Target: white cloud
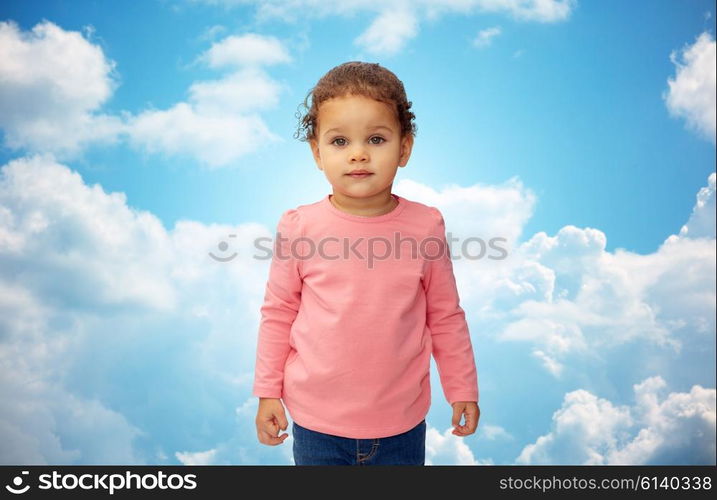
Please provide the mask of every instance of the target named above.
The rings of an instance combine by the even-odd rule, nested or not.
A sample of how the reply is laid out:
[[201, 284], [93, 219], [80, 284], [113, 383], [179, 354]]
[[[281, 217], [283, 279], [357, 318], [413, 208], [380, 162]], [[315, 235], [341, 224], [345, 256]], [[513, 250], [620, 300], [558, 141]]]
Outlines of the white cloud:
[[497, 440], [514, 439], [514, 437], [501, 426], [497, 425], [488, 424], [480, 423], [478, 427], [478, 434], [483, 438], [489, 440]]
[[276, 107], [284, 87], [268, 76], [260, 66], [291, 61], [288, 54], [279, 41], [272, 37], [265, 37], [254, 34], [239, 36], [230, 36], [215, 44], [198, 58], [213, 67], [240, 66], [219, 79], [192, 83], [189, 89], [189, 98], [187, 102], [180, 102], [166, 110], [147, 110], [129, 120], [129, 134], [131, 143], [151, 153], [162, 153], [170, 155], [185, 155], [196, 158], [204, 165], [213, 168], [231, 165], [243, 156], [282, 139], [270, 130], [258, 112]]
[[[424, 203], [439, 207], [445, 218], [447, 229], [456, 239], [452, 245], [453, 256], [461, 255], [461, 246], [468, 237], [477, 237], [485, 241], [486, 254], [499, 255], [488, 248], [488, 241], [492, 238], [505, 238], [505, 243], [500, 244], [510, 251], [521, 235], [523, 227], [532, 215], [536, 201], [536, 196], [531, 190], [525, 187], [517, 177], [513, 177], [499, 185], [486, 185], [476, 184], [466, 187], [453, 184], [445, 186], [440, 191], [409, 179], [402, 179], [395, 184], [397, 193]], [[476, 256], [480, 254], [480, 242], [468, 245], [466, 256]], [[471, 264], [481, 265], [482, 260], [472, 260]]]
[[383, 10], [379, 15], [363, 33], [355, 39], [355, 43], [363, 47], [373, 54], [392, 55], [401, 51], [409, 40], [415, 37], [418, 31], [418, 21], [414, 12], [405, 6]]
[[176, 452], [175, 455], [178, 460], [184, 465], [214, 465], [213, 459], [214, 461], [217, 450], [214, 449], [202, 452]]
[[[459, 238], [453, 245], [454, 267], [462, 301], [477, 330], [491, 332], [497, 340], [528, 343], [535, 360], [555, 377], [581, 372], [579, 360], [598, 360], [601, 352], [635, 343], [654, 346], [668, 358], [679, 354], [685, 346], [702, 345], [715, 330], [715, 290], [714, 179], [712, 175], [709, 185], [700, 191], [694, 211], [681, 236], [672, 235], [653, 253], [642, 255], [621, 249], [606, 251], [607, 237], [601, 230], [566, 225], [552, 237], [541, 231], [522, 243], [517, 242], [523, 226], [532, 213], [535, 196], [515, 180], [501, 187], [447, 187], [440, 192], [410, 181], [400, 181], [395, 188], [399, 194], [439, 207], [445, 216], [448, 234]], [[461, 246], [468, 236], [477, 236], [487, 241], [496, 236], [505, 236], [508, 255], [504, 260], [491, 260], [489, 251], [480, 261], [462, 259]]]
[[100, 47], [92, 43], [77, 31], [66, 31], [49, 21], [43, 21], [34, 26], [31, 31], [22, 31], [14, 21], [0, 21], [0, 126], [5, 132], [4, 142], [7, 147], [35, 151], [52, 151], [64, 157], [76, 156], [83, 148], [95, 143], [110, 143], [116, 141], [123, 128], [122, 121], [116, 117], [98, 113], [99, 108], [110, 98], [118, 84], [115, 73], [115, 63], [107, 58]]
[[661, 402], [658, 393], [667, 385], [660, 376], [649, 378], [633, 386], [636, 402], [634, 406], [618, 406], [587, 391], [580, 389], [566, 394], [561, 408], [554, 413], [551, 432], [538, 438], [535, 442], [525, 447], [516, 460], [516, 464], [603, 465], [624, 465], [715, 464], [715, 390], [694, 385], [688, 393], [671, 392]]
[[506, 10], [511, 13], [518, 19], [527, 21], [550, 22], [554, 22], [567, 19], [577, 4], [577, 0], [479, 0], [479, 3], [487, 10]]
[[603, 251], [591, 258], [580, 258], [563, 243], [560, 233], [553, 240], [553, 247], [550, 251], [528, 254], [528, 258], [536, 260], [556, 271], [550, 300], [541, 301], [531, 299], [522, 301], [516, 296], [518, 303], [509, 315], [514, 319], [499, 336], [504, 339], [529, 341], [541, 346], [551, 358], [559, 360], [570, 354], [581, 353], [587, 355], [600, 346], [612, 346], [638, 340], [650, 342], [678, 352], [682, 345], [714, 330], [715, 240], [669, 239], [653, 254], [639, 255], [619, 249], [613, 254]]
[[507, 13], [519, 19], [543, 22], [552, 22], [566, 19], [577, 4], [577, 0], [418, 0], [409, 2], [405, 0], [388, 0], [380, 5], [368, 0], [350, 0], [336, 4], [330, 4], [317, 0], [190, 0], [191, 2], [230, 7], [245, 5], [256, 5], [258, 17], [263, 20], [276, 18], [295, 23], [302, 13], [322, 17], [333, 14], [338, 15], [348, 15], [365, 10], [370, 11], [381, 10], [382, 6], [388, 9], [393, 8], [397, 5], [409, 5], [419, 11], [424, 12], [431, 19], [443, 13], [457, 13], [467, 14], [475, 12]]
[[[66, 368], [73, 350], [79, 342], [77, 332], [70, 333], [71, 322], [60, 318], [50, 300], [44, 300], [23, 283], [13, 282], [13, 274], [23, 278], [22, 268], [10, 267], [4, 251], [0, 249], [0, 374], [0, 396], [4, 402], [0, 409], [0, 463], [37, 465], [52, 464], [106, 464], [145, 463], [132, 445], [134, 440], [145, 434], [119, 412], [104, 405], [100, 398], [75, 394], [59, 381], [68, 375]], [[0, 206], [7, 200], [0, 193]]]
[[213, 41], [214, 39], [227, 31], [226, 27], [222, 25], [213, 25], [206, 28], [197, 38], [197, 40], [202, 41]]
[[250, 65], [271, 65], [290, 62], [291, 58], [281, 41], [271, 36], [264, 36], [252, 33], [248, 33], [240, 36], [229, 36], [211, 46], [201, 57], [211, 68], [234, 67], [240, 67]]
[[[258, 111], [276, 107], [283, 86], [258, 68], [293, 61], [283, 43], [274, 37], [250, 33], [228, 36], [214, 44], [197, 59], [215, 69], [230, 68], [231, 73], [214, 80], [195, 82], [188, 90], [188, 99], [164, 109], [148, 109], [134, 114], [123, 110], [120, 115], [103, 114], [100, 109], [111, 97], [118, 84], [114, 62], [106, 58], [101, 48], [90, 41], [95, 28], [87, 27], [87, 38], [78, 32], [65, 30], [48, 21], [37, 24], [30, 32], [22, 32], [13, 21], [0, 23], [0, 120], [6, 146], [31, 152], [51, 152], [61, 159], [71, 159], [93, 144], [112, 144], [126, 138], [134, 145], [152, 153], [189, 156], [210, 167], [233, 165], [240, 157], [282, 139], [270, 131]], [[366, 30], [355, 38], [354, 43], [375, 54], [393, 54], [399, 52], [418, 32], [421, 16], [433, 17], [445, 13], [479, 11], [509, 13], [517, 18], [536, 21], [558, 21], [566, 18], [572, 8], [571, 1], [537, 0], [520, 2], [484, 0], [458, 4], [446, 1], [412, 3], [398, 0], [386, 2], [377, 8], [374, 3], [362, 1], [344, 2], [330, 8], [322, 2], [298, 0], [292, 2], [258, 2], [256, 14], [261, 18], [283, 18], [291, 20], [295, 12], [320, 17], [332, 14], [351, 16], [363, 11], [377, 12], [377, 16]], [[225, 28], [216, 24], [199, 37], [208, 41]], [[245, 2], [229, 2], [224, 5], [238, 5]]]
[[[606, 238], [602, 232], [590, 228], [580, 229], [573, 226], [565, 226], [553, 238], [539, 232], [519, 248], [515, 256], [516, 269], [522, 269], [526, 262], [536, 262], [552, 271], [549, 284], [544, 285], [548, 292], [545, 299], [515, 297], [515, 305], [508, 316], [513, 318], [499, 336], [505, 340], [527, 340], [544, 347], [546, 355], [559, 358], [575, 351], [587, 353], [598, 345], [612, 345], [626, 342], [638, 338], [662, 345], [676, 347], [667, 327], [659, 322], [655, 308], [644, 299], [649, 283], [644, 283], [642, 289], [632, 277], [631, 260], [622, 256], [631, 254], [620, 250], [613, 254], [605, 251]], [[679, 261], [648, 256], [638, 256], [644, 261], [652, 260], [664, 264], [666, 268], [652, 267], [655, 273], [666, 272]], [[709, 245], [705, 245], [706, 256], [701, 249], [694, 253], [695, 265], [700, 264], [708, 270]], [[506, 298], [502, 305], [509, 304]], [[513, 279], [519, 279], [520, 273]]]
[[442, 433], [432, 426], [428, 426], [426, 433], [426, 465], [490, 465], [493, 463], [489, 460], [476, 460], [471, 450], [464, 441], [465, 438], [459, 437], [452, 434], [452, 429], [448, 428]]
[[271, 109], [278, 105], [280, 92], [283, 90], [282, 86], [272, 79], [261, 70], [245, 67], [219, 80], [196, 82], [192, 84], [189, 90], [189, 101], [192, 107], [201, 116], [212, 116], [244, 113], [264, 109]]
[[546, 370], [556, 377], [559, 377], [563, 371], [563, 365], [541, 350], [539, 349], [533, 349], [532, 355], [541, 361]]
[[[119, 117], [98, 112], [111, 97], [117, 86], [114, 62], [107, 59], [101, 48], [77, 32], [67, 31], [45, 20], [28, 32], [22, 32], [14, 22], [0, 22], [0, 123], [7, 146], [32, 152], [49, 152], [61, 159], [75, 157], [91, 144], [112, 143], [126, 139], [132, 144], [151, 153], [189, 156], [212, 168], [234, 164], [240, 157], [282, 139], [270, 131], [259, 112], [278, 107], [280, 93], [287, 88], [269, 76], [261, 66], [291, 62], [288, 51], [277, 38], [250, 33], [227, 37], [213, 44], [197, 59], [213, 68], [229, 68], [229, 72], [213, 80], [195, 82], [188, 88], [188, 99], [165, 109], [147, 109], [136, 114], [123, 111]], [[215, 26], [211, 33], [212, 37], [220, 30]]]
[[[4, 403], [0, 412], [0, 434], [3, 444], [0, 454], [0, 463], [6, 465], [82, 464], [87, 465], [128, 464], [147, 463], [132, 445], [135, 440], [143, 436], [143, 432], [127, 420], [125, 416], [107, 407], [97, 399], [81, 397], [71, 393], [52, 379], [57, 375], [50, 369], [35, 364], [33, 372], [26, 369], [28, 363], [39, 361], [35, 353], [30, 353], [26, 350], [10, 350], [2, 348], [0, 354], [3, 369], [0, 373], [0, 390]], [[57, 342], [33, 346], [38, 350], [61, 348], [54, 355], [59, 359], [65, 351]], [[11, 357], [20, 357], [20, 361]]]
[[474, 47], [483, 48], [490, 46], [492, 43], [493, 38], [501, 34], [502, 30], [499, 26], [496, 26], [479, 31], [478, 35], [476, 37], [473, 42]]
[[708, 185], [700, 189], [697, 195], [697, 200], [689, 219], [687, 223], [683, 225], [679, 233], [679, 237], [683, 237], [698, 238], [703, 237], [715, 239], [715, 233], [716, 217], [715, 194], [716, 175], [714, 171], [708, 178]]
[[[142, 307], [170, 310], [175, 307], [177, 298], [169, 279], [172, 269], [166, 254], [170, 241], [159, 220], [148, 213], [135, 213], [128, 207], [124, 193], [106, 194], [99, 185], [89, 189], [78, 174], [57, 163], [48, 155], [12, 160], [3, 167], [0, 182], [0, 199], [8, 214], [1, 233], [0, 248], [3, 263], [20, 275], [24, 284], [60, 306], [91, 309], [108, 305]], [[52, 273], [54, 280], [45, 279], [48, 272]]]
[[131, 142], [151, 153], [163, 153], [169, 155], [185, 155], [196, 158], [204, 165], [210, 168], [215, 168], [230, 165], [240, 157], [256, 150], [264, 143], [281, 140], [271, 132], [260, 116], [253, 114], [242, 116], [227, 114], [202, 114], [189, 104], [182, 102], [167, 110], [146, 110], [131, 121]]
[[704, 31], [692, 45], [684, 47], [680, 52], [674, 51], [670, 54], [670, 59], [676, 67], [676, 74], [674, 78], [668, 78], [669, 89], [663, 93], [667, 108], [671, 115], [685, 119], [689, 129], [693, 130], [710, 141], [715, 143], [716, 103], [715, 90], [717, 86], [716, 69], [716, 45], [712, 34]]
[[319, 18], [338, 16], [353, 18], [359, 13], [367, 12], [377, 15], [362, 33], [355, 38], [354, 43], [375, 55], [392, 55], [400, 52], [418, 32], [421, 19], [434, 21], [443, 15], [461, 14], [466, 15], [489, 13], [507, 14], [518, 20], [534, 22], [558, 22], [566, 20], [577, 4], [576, 0], [422, 0], [415, 1], [399, 0], [387, 0], [379, 4], [368, 0], [352, 0], [336, 3], [330, 3], [313, 0], [192, 0], [190, 2], [224, 6], [226, 8], [249, 5], [255, 5], [257, 21], [264, 22], [275, 19], [279, 19], [289, 23], [295, 23], [312, 17]]
[[[46, 154], [14, 160], [3, 166], [0, 175], [0, 364], [0, 399], [11, 403], [0, 409], [0, 463], [152, 463], [163, 449], [183, 450], [204, 421], [212, 420], [212, 429], [200, 431], [215, 442], [233, 436], [229, 445], [217, 446], [216, 463], [235, 463], [239, 449], [247, 463], [260, 462], [262, 454], [254, 451], [253, 419], [242, 419], [237, 426], [232, 410], [233, 401], [222, 398], [223, 391], [250, 390], [259, 308], [269, 262], [253, 260], [255, 238], [272, 236], [272, 231], [252, 223], [236, 227], [180, 221], [168, 232], [154, 215], [128, 207], [123, 193], [106, 193], [99, 185], [87, 186], [79, 175]], [[239, 254], [230, 263], [218, 263], [207, 255], [232, 233], [231, 249]], [[174, 416], [171, 430], [165, 426], [166, 413]], [[186, 401], [203, 401], [202, 405], [185, 406]]]

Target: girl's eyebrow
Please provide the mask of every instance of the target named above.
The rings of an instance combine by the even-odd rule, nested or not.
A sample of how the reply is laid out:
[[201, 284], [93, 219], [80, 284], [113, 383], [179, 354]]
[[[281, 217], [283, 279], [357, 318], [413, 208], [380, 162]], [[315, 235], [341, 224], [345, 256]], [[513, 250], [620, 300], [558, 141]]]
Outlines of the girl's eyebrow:
[[[383, 129], [390, 131], [389, 132], [393, 131], [388, 127], [383, 125], [378, 125], [370, 127], [369, 126], [368, 130], [372, 130]], [[336, 127], [328, 130], [322, 135], [327, 135], [332, 132], [340, 132], [342, 128]]]

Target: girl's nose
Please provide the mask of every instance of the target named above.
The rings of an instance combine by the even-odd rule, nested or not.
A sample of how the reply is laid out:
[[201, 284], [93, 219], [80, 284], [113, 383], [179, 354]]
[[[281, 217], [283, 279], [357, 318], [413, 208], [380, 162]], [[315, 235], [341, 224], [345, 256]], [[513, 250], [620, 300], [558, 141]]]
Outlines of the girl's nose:
[[369, 158], [365, 148], [366, 147], [360, 146], [354, 146], [351, 151], [349, 158], [351, 162], [358, 161], [365, 161]]

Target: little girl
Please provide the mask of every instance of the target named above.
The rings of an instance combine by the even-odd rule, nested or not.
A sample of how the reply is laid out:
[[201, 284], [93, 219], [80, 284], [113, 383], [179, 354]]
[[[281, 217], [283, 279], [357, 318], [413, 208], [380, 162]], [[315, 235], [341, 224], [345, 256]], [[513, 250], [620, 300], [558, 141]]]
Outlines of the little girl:
[[277, 445], [285, 441], [288, 424], [282, 399], [293, 421], [293, 453], [295, 465], [424, 465], [426, 418], [431, 402], [430, 355], [436, 360], [444, 395], [453, 409], [453, 435], [466, 436], [475, 432], [479, 418], [477, 372], [464, 310], [460, 307], [443, 218], [439, 209], [391, 193], [395, 173], [409, 161], [416, 129], [402, 82], [390, 71], [376, 63], [348, 62], [331, 69], [306, 96], [308, 114], [299, 120], [318, 167], [332, 185], [332, 192], [319, 201], [285, 211], [279, 220], [259, 328], [253, 395], [260, 398], [256, 422], [258, 438], [262, 444]]

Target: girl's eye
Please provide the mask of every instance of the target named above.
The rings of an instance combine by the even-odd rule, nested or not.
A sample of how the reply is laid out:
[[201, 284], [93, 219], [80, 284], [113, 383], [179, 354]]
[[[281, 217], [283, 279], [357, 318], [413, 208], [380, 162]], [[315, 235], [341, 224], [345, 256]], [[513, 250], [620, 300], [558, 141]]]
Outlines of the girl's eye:
[[[385, 139], [379, 136], [374, 136], [369, 139], [369, 140], [374, 142], [371, 143], [375, 145], [382, 144], [382, 142], [385, 142]], [[335, 144], [336, 145], [341, 146], [345, 145], [345, 142], [339, 143], [335, 142], [338, 141], [346, 141], [345, 137], [344, 139], [339, 137], [331, 141], [331, 144]], [[378, 142], [373, 141], [374, 139], [379, 139], [379, 141]]]

